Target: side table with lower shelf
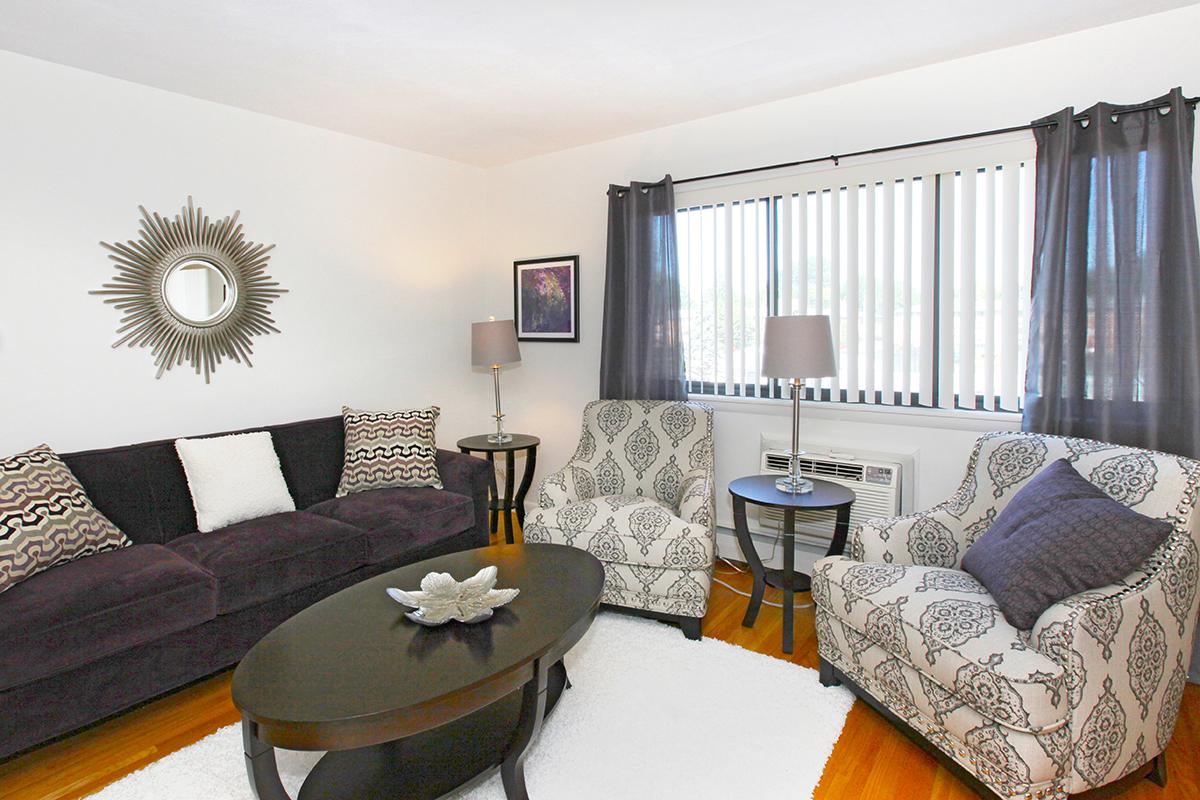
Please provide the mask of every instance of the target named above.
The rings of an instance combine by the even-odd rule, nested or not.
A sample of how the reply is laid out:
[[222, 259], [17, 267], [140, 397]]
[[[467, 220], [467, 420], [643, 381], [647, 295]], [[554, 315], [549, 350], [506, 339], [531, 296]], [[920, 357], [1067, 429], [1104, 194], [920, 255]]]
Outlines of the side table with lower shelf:
[[[524, 501], [531, 485], [536, 466], [537, 447], [540, 443], [539, 437], [523, 434], [511, 434], [511, 438], [501, 443], [490, 441], [488, 435], [477, 435], [461, 439], [456, 443], [461, 453], [482, 452], [493, 468], [490, 487], [489, 504], [490, 533], [496, 534], [498, 527], [499, 514], [503, 512], [506, 516], [505, 534], [507, 543], [514, 543], [511, 515], [515, 511], [518, 525], [523, 527], [525, 515]], [[503, 453], [505, 457], [505, 484], [503, 496], [498, 495], [494, 467], [496, 453]], [[524, 472], [514, 499], [514, 469], [515, 453], [521, 451], [526, 453]]]
[[[849, 529], [850, 509], [857, 496], [853, 491], [834, 483], [813, 478], [813, 492], [793, 494], [779, 490], [775, 485], [776, 475], [759, 475], [740, 478], [730, 483], [736, 534], [742, 551], [750, 567], [754, 583], [742, 626], [753, 627], [767, 585], [783, 590], [783, 653], [792, 653], [794, 640], [793, 621], [793, 593], [811, 591], [811, 581], [808, 575], [794, 572], [795, 514], [797, 510], [835, 510], [836, 514], [833, 537], [826, 555], [839, 555], [843, 552]], [[753, 543], [746, 521], [746, 502], [765, 507], [783, 510], [783, 569], [766, 569]]]

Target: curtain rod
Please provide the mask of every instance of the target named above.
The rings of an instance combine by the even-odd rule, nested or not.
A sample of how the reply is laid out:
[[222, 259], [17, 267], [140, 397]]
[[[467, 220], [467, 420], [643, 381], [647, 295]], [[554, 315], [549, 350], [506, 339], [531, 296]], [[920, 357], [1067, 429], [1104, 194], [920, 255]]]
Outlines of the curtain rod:
[[[688, 183], [825, 162], [832, 161], [836, 167], [842, 159], [870, 155], [999, 135], [1045, 127], [1051, 127], [1058, 124], [1050, 119], [1045, 121], [927, 140], [887, 146], [864, 150], [742, 169], [678, 179], [672, 182], [676, 186]], [[1169, 102], [1153, 102], [1116, 109], [1111, 114], [1116, 115], [1167, 107], [1171, 106]], [[1185, 103], [1194, 107], [1200, 102], [1200, 97], [1184, 98]], [[1072, 120], [1081, 121], [1089, 118], [1085, 112], [1074, 116]]]

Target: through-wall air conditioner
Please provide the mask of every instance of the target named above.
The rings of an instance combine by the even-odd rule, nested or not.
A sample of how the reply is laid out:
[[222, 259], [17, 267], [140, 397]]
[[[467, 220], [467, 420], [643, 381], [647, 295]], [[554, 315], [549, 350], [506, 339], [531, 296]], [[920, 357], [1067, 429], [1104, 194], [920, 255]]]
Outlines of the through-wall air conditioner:
[[[856, 499], [851, 509], [850, 522], [851, 530], [864, 520], [896, 516], [901, 514], [905, 467], [912, 468], [912, 457], [897, 456], [896, 461], [862, 457], [850, 451], [816, 452], [802, 445], [801, 450], [807, 450], [800, 460], [801, 472], [806, 477], [821, 479], [844, 486], [855, 492]], [[796, 535], [798, 543], [806, 541], [822, 548], [827, 547], [833, 534], [835, 512], [831, 510], [796, 512]], [[786, 474], [789, 469], [789, 457], [787, 448], [769, 446], [763, 443], [760, 466], [762, 474]], [[748, 513], [750, 528], [774, 536], [782, 530], [783, 510], [752, 506], [757, 511], [757, 526], [753, 513]]]

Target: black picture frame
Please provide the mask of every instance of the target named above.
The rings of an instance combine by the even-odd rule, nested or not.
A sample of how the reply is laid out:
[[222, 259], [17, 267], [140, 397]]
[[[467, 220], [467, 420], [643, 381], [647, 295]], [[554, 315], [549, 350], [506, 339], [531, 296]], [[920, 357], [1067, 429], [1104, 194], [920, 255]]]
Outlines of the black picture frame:
[[[579, 306], [579, 255], [572, 255], [513, 261], [514, 320], [517, 330], [517, 341], [566, 342], [578, 343], [579, 339], [579, 323], [580, 317]], [[569, 307], [565, 317], [570, 323], [569, 330], [528, 330], [524, 327], [527, 320], [524, 313], [523, 302], [528, 295], [522, 292], [523, 280], [528, 282], [538, 270], [545, 270], [552, 267], [556, 268], [569, 267], [570, 282], [568, 303]]]

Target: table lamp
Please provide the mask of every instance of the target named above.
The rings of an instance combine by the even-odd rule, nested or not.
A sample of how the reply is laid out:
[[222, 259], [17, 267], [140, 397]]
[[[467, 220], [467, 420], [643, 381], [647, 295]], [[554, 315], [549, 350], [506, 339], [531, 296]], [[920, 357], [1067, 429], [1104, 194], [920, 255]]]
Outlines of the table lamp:
[[776, 480], [777, 490], [793, 494], [813, 492], [813, 483], [801, 476], [799, 442], [800, 402], [804, 389], [804, 379], [835, 376], [837, 372], [829, 316], [823, 315], [806, 316], [778, 316], [766, 318], [765, 323], [762, 370], [763, 376], [790, 379], [792, 403], [792, 436], [789, 475]]
[[497, 320], [490, 316], [489, 321], [472, 323], [472, 366], [486, 366], [492, 369], [494, 381], [496, 432], [488, 435], [488, 441], [494, 443], [504, 443], [512, 440], [512, 436], [503, 432], [503, 414], [501, 410], [500, 381], [500, 370], [502, 365], [521, 362], [514, 320]]

